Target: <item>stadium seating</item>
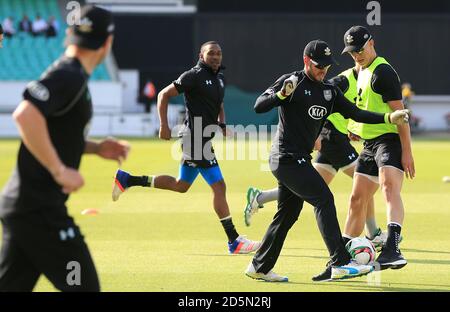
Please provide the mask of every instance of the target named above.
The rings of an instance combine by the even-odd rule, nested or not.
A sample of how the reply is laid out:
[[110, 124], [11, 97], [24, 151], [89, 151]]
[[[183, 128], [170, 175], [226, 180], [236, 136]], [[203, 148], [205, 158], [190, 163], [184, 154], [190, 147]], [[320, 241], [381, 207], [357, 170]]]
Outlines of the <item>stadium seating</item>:
[[[0, 0], [0, 21], [3, 21], [6, 17], [11, 16], [14, 18], [14, 23], [17, 33], [11, 38], [5, 38], [3, 42], [4, 49], [0, 49], [0, 80], [14, 81], [33, 80], [39, 78], [39, 76], [51, 63], [63, 53], [64, 49], [64, 41], [66, 24], [65, 20], [62, 16], [57, 0]], [[49, 16], [54, 16], [59, 23], [60, 28], [56, 37], [47, 38], [45, 37], [34, 37], [29, 34], [18, 31], [17, 26], [19, 22], [26, 13], [32, 21], [38, 13], [46, 21]], [[105, 65], [101, 64], [93, 73], [91, 79], [94, 80], [111, 80]]]

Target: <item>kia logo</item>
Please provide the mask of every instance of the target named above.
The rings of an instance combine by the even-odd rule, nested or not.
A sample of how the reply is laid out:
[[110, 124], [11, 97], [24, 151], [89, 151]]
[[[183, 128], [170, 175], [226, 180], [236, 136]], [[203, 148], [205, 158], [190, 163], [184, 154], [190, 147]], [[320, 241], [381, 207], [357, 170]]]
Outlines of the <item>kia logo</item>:
[[316, 105], [314, 105], [309, 108], [308, 113], [312, 118], [318, 120], [323, 118], [327, 113], [327, 109], [324, 107]]

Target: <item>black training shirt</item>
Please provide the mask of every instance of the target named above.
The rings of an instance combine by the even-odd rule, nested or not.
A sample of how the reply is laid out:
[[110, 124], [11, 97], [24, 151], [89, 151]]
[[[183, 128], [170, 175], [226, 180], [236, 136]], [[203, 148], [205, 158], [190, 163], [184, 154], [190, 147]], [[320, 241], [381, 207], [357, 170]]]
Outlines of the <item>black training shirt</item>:
[[[75, 169], [79, 168], [81, 158], [85, 148], [85, 140], [88, 130], [88, 126], [92, 116], [92, 108], [91, 97], [87, 86], [88, 76], [78, 59], [63, 56], [56, 61], [44, 72], [39, 80], [30, 82], [23, 93], [23, 98], [33, 104], [42, 114], [46, 120], [51, 141], [64, 165]], [[0, 216], [37, 210], [41, 210], [47, 213], [66, 213], [64, 204], [69, 196], [63, 193], [61, 186], [57, 184], [49, 173], [30, 152], [22, 142], [19, 149], [17, 166], [12, 176], [0, 196]]]
[[384, 102], [393, 101], [402, 99], [402, 95], [400, 81], [398, 74], [390, 64], [379, 64], [375, 69], [372, 75], [371, 84], [373, 91], [381, 95]]
[[[281, 157], [290, 156], [307, 156], [312, 153], [314, 143], [322, 128], [325, 120], [331, 113], [338, 112], [342, 114], [345, 118], [350, 118], [357, 121], [368, 123], [384, 123], [384, 115], [361, 110], [346, 99], [341, 91], [335, 86], [327, 81], [321, 82], [312, 81], [303, 71], [299, 71], [283, 75], [256, 100], [255, 109], [256, 113], [262, 113], [270, 110], [275, 107], [279, 107], [279, 120], [277, 132], [272, 145], [272, 156], [277, 156]], [[284, 80], [290, 76], [294, 74], [298, 76], [298, 84], [294, 92], [288, 97], [283, 100], [278, 97], [275, 93], [281, 90]]]
[[[202, 126], [201, 128], [203, 133], [204, 128], [210, 125], [217, 125], [221, 106], [223, 102], [225, 89], [225, 77], [220, 68], [216, 74], [207, 64], [199, 61], [195, 67], [185, 72], [173, 83], [179, 93], [184, 93], [186, 108], [186, 115], [184, 123], [193, 134], [194, 128], [194, 118], [197, 117], [201, 118]], [[214, 135], [207, 135], [205, 139], [211, 139]], [[183, 136], [185, 133], [181, 133]]]

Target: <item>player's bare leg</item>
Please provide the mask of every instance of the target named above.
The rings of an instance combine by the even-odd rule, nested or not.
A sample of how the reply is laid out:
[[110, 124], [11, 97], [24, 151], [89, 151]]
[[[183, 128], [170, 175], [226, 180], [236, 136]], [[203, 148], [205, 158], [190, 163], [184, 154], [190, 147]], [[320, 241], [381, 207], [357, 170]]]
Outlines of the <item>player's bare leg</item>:
[[[365, 223], [366, 237], [374, 244], [377, 249], [381, 249], [382, 245], [386, 242], [386, 232], [382, 232], [380, 228], [376, 223], [375, 214], [375, 207], [374, 200], [373, 196], [367, 201], [366, 212], [366, 218]], [[356, 169], [356, 164], [343, 170], [346, 175], [352, 178], [354, 177], [355, 167]]]
[[387, 205], [387, 220], [388, 224], [394, 222], [402, 225], [404, 218], [404, 208], [400, 193], [402, 188], [403, 178], [404, 173], [400, 170], [396, 168], [390, 167], [383, 167], [379, 169], [380, 175], [380, 184], [382, 191], [384, 197]]
[[394, 167], [387, 166], [379, 168], [380, 184], [387, 206], [388, 226], [388, 235], [386, 243], [382, 251], [377, 260], [380, 265], [381, 269], [391, 268], [394, 269], [399, 269], [406, 265], [407, 263], [400, 251], [399, 246], [401, 235], [401, 230], [404, 218], [404, 208], [400, 193], [402, 187], [404, 172]]
[[350, 198], [349, 209], [347, 216], [343, 237], [350, 239], [358, 236], [363, 232], [366, 219], [367, 204], [373, 197], [375, 193], [378, 188], [378, 184], [371, 178], [357, 173], [354, 177], [352, 193]]
[[243, 236], [240, 236], [236, 230], [232, 220], [228, 204], [226, 198], [226, 185], [223, 179], [217, 182], [210, 185], [213, 192], [213, 203], [214, 209], [221, 222], [224, 229], [228, 237], [228, 245], [229, 253], [234, 254], [244, 254], [256, 251], [260, 246], [260, 242], [257, 242], [249, 240]]
[[219, 219], [222, 219], [227, 217], [230, 216], [230, 212], [228, 204], [226, 198], [226, 185], [224, 181], [225, 180], [221, 180], [211, 185], [211, 186], [213, 193], [213, 203], [214, 209]]
[[184, 193], [188, 191], [191, 185], [191, 184], [185, 181], [167, 175], [153, 176], [134, 176], [125, 171], [118, 169], [115, 176], [114, 181], [112, 193], [112, 197], [113, 201], [117, 201], [119, 199], [120, 195], [124, 193], [128, 188], [133, 186], [150, 187], [169, 190], [181, 193]]
[[324, 180], [328, 186], [331, 183], [334, 178], [336, 174], [336, 171], [330, 166], [332, 170], [328, 169], [328, 170], [323, 167], [323, 165], [315, 163], [313, 163], [313, 165], [316, 170]]
[[184, 193], [188, 191], [191, 185], [191, 184], [185, 181], [166, 175], [158, 175], [160, 176], [155, 176], [153, 179], [153, 185], [155, 188], [169, 190], [181, 193]]

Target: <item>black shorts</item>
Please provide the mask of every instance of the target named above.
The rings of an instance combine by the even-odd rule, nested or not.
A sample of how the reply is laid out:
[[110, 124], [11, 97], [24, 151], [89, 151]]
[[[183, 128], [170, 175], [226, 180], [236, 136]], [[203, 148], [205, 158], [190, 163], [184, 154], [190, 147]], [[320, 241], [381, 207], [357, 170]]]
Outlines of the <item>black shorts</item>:
[[357, 165], [355, 171], [359, 173], [371, 176], [378, 177], [379, 168], [386, 166], [391, 166], [403, 171], [403, 168], [401, 163], [402, 151], [400, 139], [398, 134], [388, 133], [364, 142], [364, 147], [360, 155], [359, 154]]
[[314, 162], [318, 164], [328, 165], [337, 171], [341, 168], [343, 168], [355, 162], [358, 157], [358, 153], [355, 148], [351, 144], [349, 138], [334, 127], [330, 121], [326, 121], [322, 130], [321, 135], [322, 139], [321, 144], [321, 150], [318, 152]]
[[45, 275], [50, 282], [58, 289], [62, 291], [99, 291], [100, 289], [97, 273], [89, 251], [83, 236], [71, 217], [67, 216], [63, 219], [49, 222], [48, 217], [38, 212], [34, 212], [21, 215], [10, 216], [2, 218], [3, 232], [0, 256], [0, 291], [32, 291], [41, 274]]

